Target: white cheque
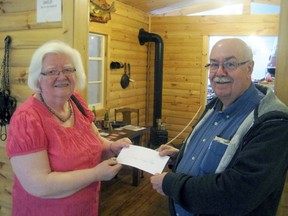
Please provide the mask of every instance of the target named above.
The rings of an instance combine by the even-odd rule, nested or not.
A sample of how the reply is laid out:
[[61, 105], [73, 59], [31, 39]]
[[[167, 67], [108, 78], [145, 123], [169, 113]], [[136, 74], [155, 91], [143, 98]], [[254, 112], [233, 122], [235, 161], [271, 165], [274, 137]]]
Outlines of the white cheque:
[[142, 170], [152, 174], [161, 173], [169, 159], [169, 157], [168, 156], [160, 157], [158, 152], [155, 150], [139, 146], [131, 145], [127, 148], [123, 148], [117, 158], [118, 163], [131, 166]]

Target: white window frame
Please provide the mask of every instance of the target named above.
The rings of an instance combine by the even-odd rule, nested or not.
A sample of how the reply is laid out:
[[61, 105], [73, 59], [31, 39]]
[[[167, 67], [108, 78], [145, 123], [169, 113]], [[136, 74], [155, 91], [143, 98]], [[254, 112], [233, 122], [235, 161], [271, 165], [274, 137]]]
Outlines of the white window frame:
[[[91, 110], [93, 105], [97, 109], [103, 109], [104, 107], [105, 96], [104, 92], [105, 88], [105, 81], [104, 83], [105, 77], [105, 56], [106, 48], [105, 50], [106, 39], [104, 35], [94, 33], [90, 32], [89, 35], [88, 42], [89, 40], [88, 59], [88, 73], [87, 77], [88, 87], [88, 105]], [[93, 48], [92, 49], [92, 44], [90, 42], [91, 37], [96, 37], [98, 38], [97, 43], [96, 41], [98, 50], [96, 50], [97, 56], [91, 56], [90, 52]], [[92, 61], [98, 62], [98, 67], [96, 68], [90, 68], [90, 62], [94, 62]], [[94, 91], [92, 89], [97, 89], [94, 95], [90, 92]], [[98, 73], [98, 75], [94, 76], [96, 75], [90, 75], [93, 73]], [[100, 87], [96, 88], [95, 87], [95, 85], [100, 85]], [[92, 77], [98, 78], [97, 77], [100, 79], [92, 79]], [[96, 69], [97, 71], [94, 70]]]

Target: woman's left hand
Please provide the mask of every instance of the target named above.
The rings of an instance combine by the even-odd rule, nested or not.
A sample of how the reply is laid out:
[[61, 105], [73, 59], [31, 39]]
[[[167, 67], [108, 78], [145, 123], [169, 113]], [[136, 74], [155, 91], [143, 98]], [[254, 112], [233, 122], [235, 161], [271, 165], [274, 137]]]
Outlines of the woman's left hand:
[[132, 144], [132, 143], [130, 139], [126, 137], [125, 137], [123, 138], [122, 138], [114, 142], [111, 142], [110, 145], [110, 150], [113, 154], [118, 155], [122, 149], [122, 148], [126, 147], [130, 147], [128, 146]]

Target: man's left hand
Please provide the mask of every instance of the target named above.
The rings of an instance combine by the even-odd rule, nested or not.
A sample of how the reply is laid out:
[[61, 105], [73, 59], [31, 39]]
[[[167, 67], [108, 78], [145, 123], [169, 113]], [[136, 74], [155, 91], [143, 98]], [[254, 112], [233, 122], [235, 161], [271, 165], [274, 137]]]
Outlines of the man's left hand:
[[162, 183], [164, 178], [167, 173], [168, 172], [165, 172], [161, 174], [155, 174], [154, 176], [150, 177], [150, 181], [154, 190], [156, 190], [159, 194], [164, 195], [165, 195], [162, 189]]

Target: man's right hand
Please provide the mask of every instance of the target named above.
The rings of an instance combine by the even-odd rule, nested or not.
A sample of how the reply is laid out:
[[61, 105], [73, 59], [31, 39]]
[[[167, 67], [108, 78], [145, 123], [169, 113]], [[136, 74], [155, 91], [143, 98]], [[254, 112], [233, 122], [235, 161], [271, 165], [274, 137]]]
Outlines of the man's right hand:
[[172, 146], [168, 145], [162, 145], [156, 150], [158, 151], [160, 156], [168, 156], [172, 159], [175, 159], [177, 156], [179, 152], [179, 149], [176, 148]]

